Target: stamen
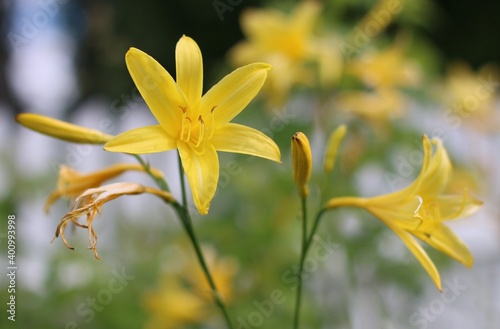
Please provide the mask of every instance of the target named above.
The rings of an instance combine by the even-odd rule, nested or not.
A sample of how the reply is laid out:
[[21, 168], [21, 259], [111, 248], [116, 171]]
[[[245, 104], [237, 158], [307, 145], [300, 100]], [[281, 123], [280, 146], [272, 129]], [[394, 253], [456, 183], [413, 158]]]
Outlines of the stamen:
[[422, 219], [422, 216], [417, 213], [419, 212], [421, 207], [422, 207], [423, 201], [422, 197], [418, 195], [417, 194], [418, 201], [419, 199], [419, 204], [415, 210], [414, 212], [414, 216], [415, 218], [419, 218]]
[[213, 137], [214, 129], [214, 113], [213, 113], [215, 109], [218, 106], [214, 106], [211, 110], [210, 112], [211, 114], [211, 124], [209, 128], [208, 129], [210, 130], [209, 135], [207, 139], [211, 139], [212, 135]]
[[186, 115], [187, 107], [185, 107], [179, 106], [183, 112], [181, 120], [181, 125], [180, 140], [183, 140], [184, 136], [185, 128]]
[[198, 121], [200, 121], [200, 130], [198, 138], [198, 140], [195, 147], [198, 148], [201, 143], [201, 142], [204, 138], [205, 129], [205, 125], [201, 115], [198, 117]]
[[187, 137], [185, 141], [185, 142], [189, 142], [191, 133], [191, 129], [192, 121], [189, 117], [186, 117], [186, 119], [188, 122], [188, 130]]

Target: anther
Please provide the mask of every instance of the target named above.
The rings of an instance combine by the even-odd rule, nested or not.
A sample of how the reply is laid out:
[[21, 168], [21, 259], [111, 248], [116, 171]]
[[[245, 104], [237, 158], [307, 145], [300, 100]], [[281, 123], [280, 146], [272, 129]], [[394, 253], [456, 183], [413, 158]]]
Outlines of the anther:
[[186, 117], [186, 119], [188, 122], [188, 130], [187, 137], [185, 141], [188, 142], [189, 142], [190, 138], [191, 130], [192, 120], [188, 117]]
[[209, 135], [207, 139], [211, 139], [212, 135], [213, 137], [215, 123], [214, 120], [214, 111], [217, 106], [215, 106], [211, 109], [210, 114], [211, 112], [210, 118], [211, 116], [211, 124], [209, 128], [208, 129], [210, 130]]

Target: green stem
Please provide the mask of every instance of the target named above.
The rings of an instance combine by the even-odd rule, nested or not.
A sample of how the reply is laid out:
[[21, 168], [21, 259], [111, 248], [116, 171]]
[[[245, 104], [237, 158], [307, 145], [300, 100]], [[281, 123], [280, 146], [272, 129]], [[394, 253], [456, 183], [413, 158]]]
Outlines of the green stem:
[[296, 295], [296, 300], [294, 316], [293, 327], [295, 329], [297, 329], [299, 326], [300, 308], [302, 295], [302, 281], [304, 261], [305, 261], [307, 251], [306, 246], [307, 248], [307, 198], [302, 196], [301, 200], [302, 214], [302, 235], [301, 252], [299, 264], [298, 282], [297, 286]]
[[178, 161], [180, 180], [182, 195], [182, 204], [185, 209], [187, 209], [187, 201], [185, 184], [184, 175], [184, 170], [183, 170], [181, 158], [179, 152], [178, 154]]
[[[182, 205], [175, 201], [171, 204], [179, 217], [180, 221], [188, 236], [192, 244], [196, 254], [197, 259], [212, 290], [212, 295], [216, 304], [222, 313], [228, 328], [233, 329], [228, 313], [209, 270], [193, 228], [191, 217], [187, 208], [187, 204], [186, 191], [184, 181], [184, 174], [181, 161], [179, 156], [179, 171], [181, 183], [182, 197]], [[142, 164], [149, 175], [163, 191], [169, 191], [168, 185], [162, 177], [157, 177], [152, 173], [148, 164], [138, 155], [133, 156]]]
[[316, 216], [313, 226], [309, 235], [307, 239], [306, 238], [305, 253], [307, 253], [310, 247], [321, 218], [321, 217], [328, 209], [329, 208], [324, 208], [320, 210]]
[[185, 230], [192, 244], [196, 254], [197, 259], [211, 288], [214, 300], [224, 317], [226, 324], [229, 329], [233, 329], [228, 312], [213, 279], [194, 231], [190, 214], [187, 207], [186, 191], [184, 181], [184, 173], [180, 157], [179, 155], [179, 173], [181, 182], [182, 198], [183, 206], [176, 202], [173, 203], [174, 208], [178, 214]]
[[158, 177], [154, 175], [151, 170], [150, 165], [143, 160], [140, 156], [136, 154], [132, 154], [144, 168], [146, 172], [155, 182], [160, 188], [161, 189], [167, 192], [170, 192], [167, 182], [161, 177]]

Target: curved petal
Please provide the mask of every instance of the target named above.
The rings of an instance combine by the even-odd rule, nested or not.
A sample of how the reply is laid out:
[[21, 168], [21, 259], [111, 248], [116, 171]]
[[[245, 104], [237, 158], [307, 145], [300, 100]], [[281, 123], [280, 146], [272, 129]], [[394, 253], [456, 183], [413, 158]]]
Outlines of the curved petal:
[[[419, 195], [423, 198], [427, 198], [439, 195], [448, 184], [452, 169], [450, 160], [441, 140], [434, 138], [432, 141], [424, 134], [422, 138], [424, 155], [421, 171], [415, 181], [403, 190], [401, 192], [410, 195]], [[436, 150], [433, 152], [432, 144], [436, 145]]]
[[173, 137], [177, 136], [179, 132], [182, 113], [181, 107], [187, 107], [187, 101], [182, 91], [167, 71], [153, 58], [144, 52], [135, 48], [131, 48], [126, 55], [126, 62], [129, 73], [149, 108], [162, 127]]
[[429, 162], [428, 167], [422, 176], [422, 180], [417, 193], [423, 197], [427, 195], [437, 195], [441, 193], [447, 185], [451, 176], [452, 168], [450, 160], [441, 140], [437, 139], [433, 139], [430, 143], [436, 145], [436, 149]]
[[194, 149], [184, 142], [179, 142], [178, 145], [179, 152], [183, 167], [190, 185], [194, 203], [201, 215], [207, 214], [209, 209], [210, 203], [216, 191], [219, 175], [219, 166], [218, 157], [215, 148], [208, 142], [202, 154], [197, 153]]
[[194, 106], [199, 103], [202, 94], [203, 80], [203, 73], [202, 54], [196, 42], [192, 39], [184, 35], [178, 42], [176, 48], [176, 80], [178, 85], [182, 90], [190, 106]]
[[280, 157], [280, 150], [273, 140], [258, 130], [240, 124], [228, 123], [215, 131], [211, 139], [211, 142], [217, 151], [229, 152], [246, 154], [260, 157], [278, 162], [281, 162]]
[[470, 268], [474, 261], [472, 254], [466, 245], [445, 225], [440, 225], [433, 230], [427, 232], [419, 231], [411, 231], [411, 233], [432, 247], [442, 252], [461, 263]]
[[244, 66], [237, 69], [225, 77], [208, 91], [201, 99], [201, 109], [203, 117], [208, 117], [213, 109], [214, 119], [214, 126], [217, 128], [227, 123], [240, 113], [256, 95], [263, 85], [271, 66], [264, 63], [256, 63]]
[[430, 276], [436, 285], [439, 290], [442, 291], [440, 276], [438, 271], [434, 264], [428, 255], [423, 248], [409, 233], [394, 226], [388, 225], [398, 236], [405, 244], [421, 264]]
[[439, 210], [440, 220], [448, 220], [465, 218], [474, 214], [479, 210], [483, 203], [483, 202], [469, 195], [465, 190], [463, 196], [455, 195], [447, 195], [439, 196], [431, 202], [435, 203]]
[[171, 150], [176, 148], [176, 140], [169, 136], [159, 124], [154, 126], [148, 126], [130, 130], [116, 136], [104, 145], [104, 150], [112, 152], [118, 152], [134, 154], [141, 154], [162, 152]]

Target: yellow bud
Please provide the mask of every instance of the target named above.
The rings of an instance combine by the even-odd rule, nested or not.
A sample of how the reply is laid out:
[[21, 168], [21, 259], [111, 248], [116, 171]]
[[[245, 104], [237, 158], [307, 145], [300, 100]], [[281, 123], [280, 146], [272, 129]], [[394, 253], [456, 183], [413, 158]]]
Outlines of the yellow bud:
[[330, 172], [333, 170], [340, 143], [341, 143], [346, 133], [347, 129], [345, 125], [341, 125], [336, 129], [332, 132], [328, 141], [325, 153], [324, 162], [324, 169], [326, 173]]
[[302, 132], [298, 132], [292, 136], [291, 145], [292, 155], [292, 159], [293, 175], [295, 182], [298, 187], [300, 197], [307, 197], [309, 194], [309, 190], [307, 186], [311, 173], [312, 165], [312, 157], [310, 145], [308, 140], [306, 136]]
[[48, 135], [63, 140], [76, 143], [89, 144], [104, 144], [112, 138], [113, 136], [104, 133], [98, 130], [83, 127], [55, 119], [41, 115], [32, 113], [24, 113], [16, 116], [16, 121], [20, 124], [28, 128], [43, 134]]

